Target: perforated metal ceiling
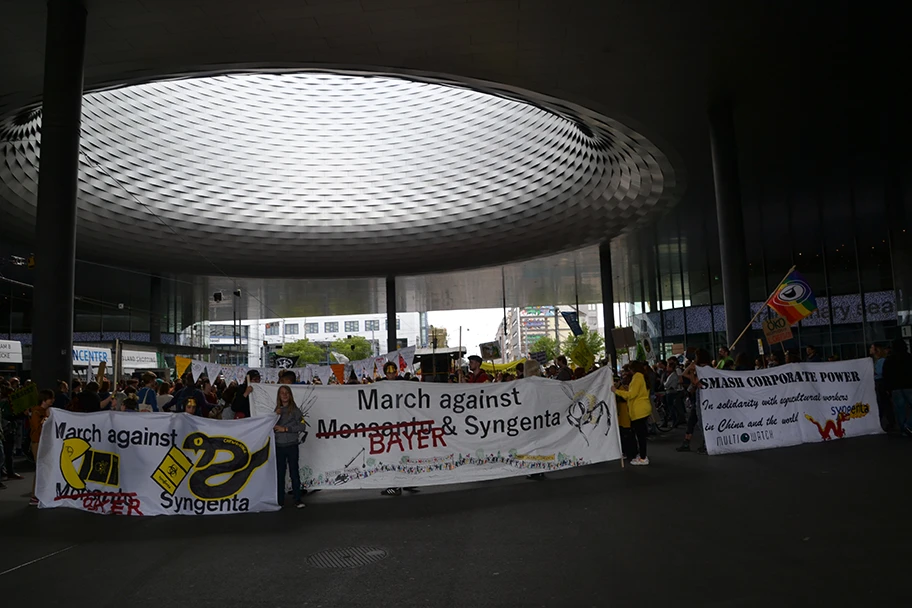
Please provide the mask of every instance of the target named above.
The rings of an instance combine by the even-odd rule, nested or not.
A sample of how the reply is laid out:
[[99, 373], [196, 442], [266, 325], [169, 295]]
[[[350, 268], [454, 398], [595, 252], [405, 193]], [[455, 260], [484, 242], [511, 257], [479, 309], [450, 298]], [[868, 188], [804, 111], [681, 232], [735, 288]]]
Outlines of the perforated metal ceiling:
[[[555, 100], [519, 100], [513, 93], [481, 92], [450, 82], [425, 82], [395, 77], [313, 72], [241, 73], [147, 83], [87, 94], [84, 100], [78, 224], [79, 257], [212, 274], [215, 266], [236, 276], [361, 276], [438, 271], [482, 266], [528, 258], [596, 243], [675, 201], [677, 185], [671, 165], [655, 146], [615, 121], [579, 108], [551, 105]], [[0, 233], [25, 234], [34, 232], [41, 113], [32, 110], [0, 124], [3, 160], [0, 170], [0, 198], [5, 199]]]

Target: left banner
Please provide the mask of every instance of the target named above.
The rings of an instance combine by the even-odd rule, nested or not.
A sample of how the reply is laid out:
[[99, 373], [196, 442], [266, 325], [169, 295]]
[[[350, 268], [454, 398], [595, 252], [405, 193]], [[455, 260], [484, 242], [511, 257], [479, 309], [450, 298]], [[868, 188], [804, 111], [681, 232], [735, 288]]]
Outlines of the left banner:
[[274, 437], [275, 416], [229, 421], [212, 420], [187, 414], [108, 412], [85, 414], [52, 409], [42, 429], [38, 455], [36, 494], [41, 508], [67, 507], [104, 514], [143, 515], [192, 515], [229, 514], [278, 510]]

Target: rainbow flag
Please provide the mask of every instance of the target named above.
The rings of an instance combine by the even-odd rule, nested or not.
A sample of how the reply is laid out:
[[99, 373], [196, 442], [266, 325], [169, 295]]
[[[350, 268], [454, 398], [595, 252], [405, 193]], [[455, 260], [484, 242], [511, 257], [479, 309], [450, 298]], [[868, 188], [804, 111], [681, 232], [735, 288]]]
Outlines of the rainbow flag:
[[772, 308], [792, 325], [813, 313], [817, 308], [816, 300], [810, 286], [801, 274], [793, 270], [774, 291], [767, 303]]

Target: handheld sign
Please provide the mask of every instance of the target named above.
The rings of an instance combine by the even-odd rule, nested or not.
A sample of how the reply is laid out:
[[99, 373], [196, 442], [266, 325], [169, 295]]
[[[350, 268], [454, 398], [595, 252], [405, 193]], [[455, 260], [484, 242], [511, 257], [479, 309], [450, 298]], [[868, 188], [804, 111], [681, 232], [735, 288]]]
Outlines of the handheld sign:
[[792, 339], [792, 332], [788, 322], [785, 318], [778, 316], [763, 321], [762, 326], [767, 342], [771, 345]]
[[491, 360], [502, 357], [500, 345], [496, 340], [492, 342], [484, 343], [479, 345], [482, 359], [487, 360]]
[[14, 414], [19, 414], [29, 409], [38, 405], [38, 389], [36, 384], [30, 383], [18, 389], [11, 394], [9, 399], [11, 409]]

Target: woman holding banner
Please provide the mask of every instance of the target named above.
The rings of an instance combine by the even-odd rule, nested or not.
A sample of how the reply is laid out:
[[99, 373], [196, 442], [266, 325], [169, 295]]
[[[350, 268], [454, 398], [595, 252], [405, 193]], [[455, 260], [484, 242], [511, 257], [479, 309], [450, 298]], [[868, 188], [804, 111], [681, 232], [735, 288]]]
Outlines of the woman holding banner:
[[280, 416], [274, 428], [276, 441], [278, 505], [283, 506], [285, 499], [285, 472], [287, 468], [291, 478], [292, 491], [296, 508], [305, 508], [302, 498], [299, 465], [299, 433], [306, 431], [304, 416], [295, 403], [292, 392], [288, 385], [281, 385], [278, 390], [275, 413]]
[[648, 419], [652, 411], [650, 396], [645, 380], [647, 369], [646, 364], [640, 361], [632, 361], [629, 365], [633, 374], [628, 389], [618, 388], [612, 386], [611, 390], [626, 400], [632, 428], [636, 437], [638, 448], [638, 457], [631, 460], [630, 464], [636, 466], [645, 466], [649, 464], [647, 452]]

